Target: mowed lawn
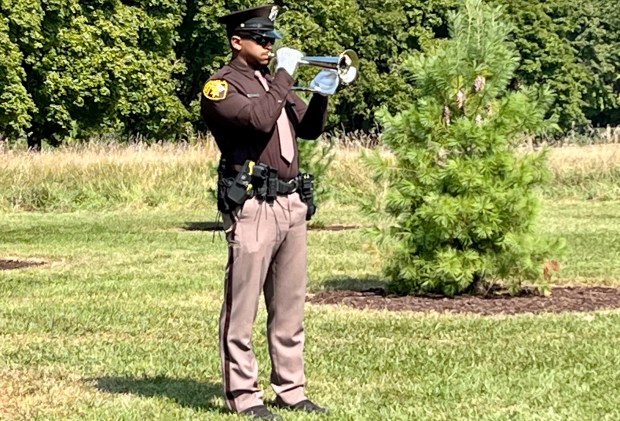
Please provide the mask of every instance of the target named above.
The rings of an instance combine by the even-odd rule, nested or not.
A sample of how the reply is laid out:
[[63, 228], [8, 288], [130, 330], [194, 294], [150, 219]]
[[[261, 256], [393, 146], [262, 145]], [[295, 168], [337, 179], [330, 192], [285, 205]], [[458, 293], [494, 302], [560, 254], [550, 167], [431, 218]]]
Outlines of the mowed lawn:
[[[213, 209], [189, 211], [145, 210], [140, 211], [53, 213], [0, 213], [0, 259], [42, 259], [46, 265], [24, 269], [0, 271], [0, 420], [232, 420], [241, 418], [226, 412], [221, 394], [217, 335], [226, 247], [221, 234], [185, 229], [198, 223], [214, 221]], [[494, 316], [378, 312], [353, 310], [345, 307], [307, 305], [306, 330], [307, 391], [314, 400], [333, 409], [328, 418], [280, 411], [289, 420], [620, 420], [620, 311], [550, 315]], [[567, 252], [561, 259], [563, 272], [555, 282], [620, 286], [620, 202], [546, 202], [539, 221], [544, 232], [566, 238]], [[310, 291], [381, 282], [381, 258], [371, 252], [360, 230], [309, 232]], [[268, 385], [269, 367], [264, 333], [265, 311], [260, 308], [254, 342], [261, 369], [261, 386], [270, 400], [274, 396]], [[322, 222], [329, 224], [349, 224], [356, 219], [355, 209], [334, 208], [323, 209]]]

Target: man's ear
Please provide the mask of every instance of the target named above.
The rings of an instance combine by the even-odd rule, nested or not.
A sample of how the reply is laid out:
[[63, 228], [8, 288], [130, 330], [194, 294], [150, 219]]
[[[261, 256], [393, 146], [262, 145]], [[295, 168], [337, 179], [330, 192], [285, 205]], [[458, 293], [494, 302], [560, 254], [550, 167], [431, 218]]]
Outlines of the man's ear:
[[233, 50], [238, 51], [240, 51], [242, 47], [241, 46], [241, 39], [239, 36], [235, 35], [233, 35], [230, 39], [230, 43]]

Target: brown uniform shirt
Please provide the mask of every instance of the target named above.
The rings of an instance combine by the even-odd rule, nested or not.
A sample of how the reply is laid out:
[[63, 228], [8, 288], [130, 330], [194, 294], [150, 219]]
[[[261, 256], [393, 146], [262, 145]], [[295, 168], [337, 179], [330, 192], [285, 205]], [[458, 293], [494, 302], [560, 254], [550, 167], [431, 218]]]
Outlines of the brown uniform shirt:
[[203, 118], [214, 137], [223, 157], [233, 166], [238, 167], [248, 159], [266, 164], [278, 170], [278, 174], [281, 179], [288, 180], [299, 174], [298, 149], [295, 141], [295, 157], [292, 163], [287, 163], [281, 156], [276, 122], [281, 113], [282, 107], [285, 107], [294, 140], [298, 136], [305, 139], [316, 139], [324, 131], [327, 114], [327, 97], [315, 94], [307, 106], [291, 89], [295, 80], [285, 71], [279, 69], [273, 77], [264, 68], [263, 73], [269, 85], [269, 92], [265, 90], [256, 76], [253, 69], [237, 57], [213, 75], [210, 80], [224, 80], [227, 84], [219, 84], [220, 95], [205, 95], [204, 90], [201, 99], [201, 113]]

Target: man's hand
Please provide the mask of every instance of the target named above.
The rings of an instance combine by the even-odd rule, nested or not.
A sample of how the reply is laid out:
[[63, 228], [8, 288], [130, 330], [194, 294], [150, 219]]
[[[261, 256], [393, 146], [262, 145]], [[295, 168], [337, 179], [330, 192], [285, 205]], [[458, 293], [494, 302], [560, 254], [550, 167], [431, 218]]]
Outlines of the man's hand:
[[338, 87], [339, 85], [339, 77], [337, 71], [332, 69], [322, 69], [315, 77], [310, 83], [310, 88], [315, 92], [320, 94], [324, 96], [333, 95]]
[[303, 53], [298, 50], [286, 47], [278, 49], [276, 53], [277, 62], [276, 69], [277, 70], [281, 68], [285, 70], [289, 75], [293, 76], [296, 70], [299, 63], [303, 57]]

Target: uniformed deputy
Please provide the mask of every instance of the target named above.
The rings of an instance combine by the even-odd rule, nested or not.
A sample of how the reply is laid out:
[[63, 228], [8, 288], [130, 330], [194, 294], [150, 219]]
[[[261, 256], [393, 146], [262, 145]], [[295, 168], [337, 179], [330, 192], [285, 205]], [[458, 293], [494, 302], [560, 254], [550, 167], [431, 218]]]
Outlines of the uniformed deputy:
[[[258, 366], [252, 347], [252, 327], [255, 320], [261, 289], [264, 294], [268, 314], [267, 334], [271, 364], [271, 385], [276, 394], [275, 407], [319, 413], [328, 411], [309, 400], [306, 394], [303, 356], [304, 336], [303, 320], [306, 282], [306, 219], [308, 207], [300, 193], [301, 184], [296, 136], [315, 140], [324, 130], [327, 112], [327, 97], [335, 92], [340, 81], [334, 70], [321, 70], [309, 85], [316, 91], [307, 106], [292, 90], [293, 76], [303, 55], [300, 51], [289, 48], [278, 48], [276, 69], [272, 77], [267, 67], [275, 39], [282, 37], [273, 27], [278, 10], [276, 6], [268, 5], [240, 11], [221, 17], [218, 22], [225, 24], [232, 51], [232, 60], [209, 79], [203, 90], [201, 109], [203, 118], [214, 136], [222, 156], [220, 186], [222, 199], [228, 247], [224, 300], [220, 320], [220, 348], [225, 399], [230, 410], [261, 419], [274, 420], [281, 419], [264, 405], [262, 392], [258, 388]], [[226, 190], [236, 182], [252, 180], [252, 166], [247, 163], [257, 163], [270, 178], [262, 184], [268, 187], [266, 195], [253, 192], [239, 206], [227, 199]]]

